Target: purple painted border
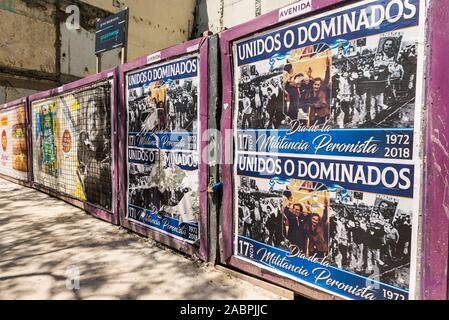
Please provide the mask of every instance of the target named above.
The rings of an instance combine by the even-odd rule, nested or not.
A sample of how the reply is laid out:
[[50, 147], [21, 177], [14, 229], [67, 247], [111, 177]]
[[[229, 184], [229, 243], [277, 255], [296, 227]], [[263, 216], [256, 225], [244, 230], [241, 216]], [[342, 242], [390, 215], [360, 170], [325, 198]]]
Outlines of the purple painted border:
[[447, 48], [449, 48], [449, 38], [446, 31], [449, 27], [449, 21], [447, 17], [449, 9], [446, 1], [431, 1], [428, 11], [429, 20], [427, 33], [428, 43], [426, 48], [427, 58], [427, 75], [425, 104], [427, 108], [425, 117], [427, 126], [425, 132], [423, 195], [423, 217], [422, 232], [421, 279], [420, 298], [428, 300], [448, 300], [448, 277], [449, 203], [448, 184], [449, 175], [449, 90], [447, 90], [449, 62], [447, 58]]
[[271, 29], [278, 26], [303, 18], [312, 14], [317, 14], [317, 11], [325, 9], [325, 8], [339, 4], [346, 4], [356, 1], [348, 0], [312, 0], [312, 11], [280, 22], [278, 21], [279, 15], [278, 16], [279, 10], [274, 10], [249, 21], [223, 31], [220, 36], [222, 44], [226, 42], [230, 45], [231, 42], [243, 37], [256, 33], [261, 32], [266, 29]]
[[[125, 85], [126, 73], [147, 66], [154, 64], [158, 64], [167, 60], [194, 53], [199, 51], [200, 65], [200, 125], [201, 127], [200, 138], [207, 129], [208, 122], [208, 37], [196, 39], [158, 51], [160, 54], [160, 59], [148, 64], [148, 56], [143, 56], [120, 67], [120, 114], [121, 118], [120, 127], [120, 139], [123, 143], [119, 143], [120, 203], [119, 213], [121, 225], [130, 230], [141, 235], [149, 237], [166, 245], [190, 255], [196, 255], [206, 262], [208, 255], [208, 239], [207, 194], [207, 165], [202, 156], [203, 151], [206, 147], [206, 142], [201, 139], [199, 159], [199, 191], [201, 216], [199, 224], [200, 228], [200, 246], [198, 248], [184, 241], [172, 237], [168, 235], [140, 225], [126, 219], [127, 169], [126, 145], [127, 137], [127, 118], [125, 94], [126, 90]], [[192, 50], [196, 45], [199, 49]]]
[[16, 107], [20, 105], [23, 105], [25, 110], [25, 119], [27, 134], [26, 138], [27, 146], [27, 155], [28, 159], [27, 164], [28, 168], [27, 175], [27, 179], [25, 180], [18, 179], [4, 175], [0, 174], [1, 177], [9, 181], [22, 185], [29, 187], [30, 185], [31, 180], [30, 169], [30, 161], [31, 157], [29, 151], [30, 151], [29, 144], [29, 140], [28, 129], [29, 119], [27, 103], [27, 97], [23, 98], [17, 99], [16, 100], [0, 105], [0, 111], [11, 109]]
[[0, 106], [0, 110], [7, 109], [17, 106], [17, 105], [26, 103], [26, 97], [18, 99], [17, 99], [13, 101], [7, 102], [9, 103], [1, 104]]
[[208, 106], [209, 98], [208, 100], [209, 72], [209, 38], [205, 37], [200, 45], [200, 127], [200, 151], [199, 156], [200, 160], [199, 165], [200, 208], [201, 212], [200, 227], [200, 241], [199, 256], [205, 261], [207, 262], [209, 245], [208, 212], [208, 197], [207, 193], [208, 187], [208, 165], [204, 158], [203, 152], [208, 149], [206, 148], [208, 143], [204, 137], [204, 133], [208, 130]]
[[28, 148], [30, 156], [29, 161], [30, 166], [29, 171], [31, 184], [33, 188], [37, 189], [59, 198], [71, 204], [81, 208], [98, 218], [116, 225], [119, 225], [118, 208], [118, 151], [118, 139], [114, 139], [112, 147], [114, 157], [113, 162], [113, 206], [112, 213], [94, 206], [38, 184], [34, 182], [32, 158], [32, 126], [31, 107], [33, 102], [67, 93], [69, 91], [75, 90], [99, 81], [109, 79], [113, 79], [112, 95], [113, 93], [112, 118], [113, 125], [112, 128], [114, 135], [117, 132], [118, 122], [117, 112], [118, 108], [118, 97], [117, 93], [118, 85], [118, 77], [117, 68], [112, 68], [102, 72], [56, 88], [34, 94], [28, 97], [27, 113], [28, 117]]

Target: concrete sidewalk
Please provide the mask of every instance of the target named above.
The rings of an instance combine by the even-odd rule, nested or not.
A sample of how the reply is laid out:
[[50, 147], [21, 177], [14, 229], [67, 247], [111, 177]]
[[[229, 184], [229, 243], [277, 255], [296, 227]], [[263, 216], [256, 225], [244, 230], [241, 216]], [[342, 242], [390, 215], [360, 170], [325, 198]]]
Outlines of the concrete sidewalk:
[[[259, 287], [217, 271], [212, 268], [191, 260], [170, 250], [161, 248], [147, 239], [136, 236], [123, 229], [95, 219], [81, 210], [40, 192], [13, 184], [0, 178], [0, 299], [247, 299], [281, 299], [281, 297]], [[80, 276], [80, 290], [68, 290], [66, 284], [68, 277], [75, 275], [78, 269]]]

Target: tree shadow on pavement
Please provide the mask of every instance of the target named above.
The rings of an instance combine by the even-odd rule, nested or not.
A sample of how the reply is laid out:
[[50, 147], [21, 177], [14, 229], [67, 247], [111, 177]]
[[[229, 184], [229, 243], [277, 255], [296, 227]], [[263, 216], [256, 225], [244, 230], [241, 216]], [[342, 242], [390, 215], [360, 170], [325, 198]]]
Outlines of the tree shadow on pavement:
[[[1, 181], [0, 190], [0, 299], [204, 299], [272, 299], [278, 297], [265, 290], [253, 287], [236, 279], [231, 279], [222, 273], [206, 270], [196, 262], [168, 249], [163, 249], [149, 241], [131, 234], [123, 229], [96, 219], [77, 208], [37, 191]], [[72, 280], [78, 280], [80, 285], [79, 290], [71, 288]]]

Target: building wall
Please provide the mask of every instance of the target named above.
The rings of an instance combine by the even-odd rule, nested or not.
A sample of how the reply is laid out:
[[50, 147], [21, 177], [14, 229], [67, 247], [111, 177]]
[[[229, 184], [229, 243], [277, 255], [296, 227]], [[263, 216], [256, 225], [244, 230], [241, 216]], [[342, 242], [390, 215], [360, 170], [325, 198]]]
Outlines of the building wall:
[[298, 0], [198, 0], [195, 24], [195, 30], [194, 34], [197, 36], [201, 35], [204, 31], [209, 30], [215, 33], [222, 31], [225, 28], [229, 28], [248, 21], [258, 16], [293, 3]]
[[[136, 58], [201, 35], [206, 29], [216, 33], [222, 30], [250, 20], [257, 16], [292, 3], [295, 0], [117, 0], [0, 0], [0, 27], [2, 31], [0, 38], [0, 104], [24, 94], [48, 89], [96, 73], [94, 52], [95, 36], [95, 23], [98, 18], [102, 18], [128, 7], [130, 12], [128, 48], [128, 61]], [[80, 10], [80, 26], [78, 30], [68, 29], [66, 25], [67, 17], [66, 6], [76, 4]], [[102, 69], [117, 66], [120, 62], [120, 50], [114, 50], [102, 55]]]
[[0, 98], [4, 103], [12, 101], [26, 97], [35, 93], [39, 91], [37, 90], [20, 88], [7, 86], [5, 87], [0, 87]]
[[14, 5], [9, 7], [10, 10], [0, 10], [0, 30], [2, 30], [2, 34], [0, 38], [0, 66], [7, 66], [13, 69], [18, 69], [38, 71], [49, 73], [56, 73], [56, 52], [55, 48], [56, 36], [53, 18], [55, 14], [55, 9], [53, 5], [45, 4], [39, 8], [28, 5], [24, 2], [20, 1], [12, 1]]
[[[109, 12], [78, 3], [81, 11], [81, 28], [77, 30], [69, 30], [66, 25], [68, 14], [64, 13], [67, 5], [73, 4], [73, 1], [63, 0], [56, 1], [50, 0], [0, 0], [0, 28], [2, 32], [0, 38], [0, 104], [11, 101], [36, 92], [56, 87], [62, 84], [76, 80], [87, 75], [95, 73], [95, 56], [92, 48], [94, 43], [95, 21], [97, 17], [104, 17], [110, 14]], [[120, 62], [120, 58], [117, 54], [105, 60], [108, 65], [116, 65]]]
[[[0, 38], [0, 104], [14, 100], [29, 93], [34, 93], [33, 86], [28, 80], [39, 76], [43, 79], [47, 78], [47, 80], [40, 80], [40, 86], [46, 88], [51, 84], [50, 78], [55, 78], [57, 66], [55, 45], [56, 41], [56, 34], [54, 30], [54, 25], [55, 7], [49, 4], [41, 3], [40, 6], [35, 6], [24, 1], [8, 0], [4, 0], [0, 2], [0, 30], [2, 30]], [[42, 34], [47, 35], [42, 38]]]
[[[0, 27], [2, 32], [0, 36], [0, 104], [7, 102], [26, 94], [53, 88], [92, 74], [96, 73], [95, 40], [95, 24], [98, 18], [102, 18], [128, 7], [130, 11], [128, 53], [128, 61], [136, 58], [187, 40], [192, 36], [196, 0], [119, 0], [0, 0]], [[116, 49], [102, 55], [102, 70], [119, 65], [121, 60], [121, 49]], [[80, 29], [67, 28], [66, 22], [71, 13], [65, 13], [68, 5], [77, 5], [80, 11]], [[119, 6], [113, 6], [118, 2]]]

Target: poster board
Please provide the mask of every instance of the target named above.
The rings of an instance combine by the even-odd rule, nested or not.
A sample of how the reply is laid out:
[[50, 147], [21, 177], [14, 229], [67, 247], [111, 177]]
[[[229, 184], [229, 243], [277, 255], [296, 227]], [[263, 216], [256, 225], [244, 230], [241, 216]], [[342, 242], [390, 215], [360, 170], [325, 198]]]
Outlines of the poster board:
[[[283, 8], [253, 22], [227, 30], [222, 34], [223, 84], [223, 128], [232, 128], [235, 148], [234, 164], [223, 164], [225, 179], [223, 229], [225, 233], [222, 261], [250, 272], [259, 269], [258, 275], [312, 296], [323, 293], [345, 299], [377, 299], [400, 300], [414, 299], [417, 291], [418, 231], [421, 204], [422, 148], [422, 134], [425, 1], [360, 1], [291, 21], [267, 30], [260, 30], [284, 20]], [[225, 155], [230, 154], [231, 144], [225, 139]]]
[[114, 223], [118, 223], [116, 198], [117, 200], [116, 139], [117, 124], [116, 107], [116, 70], [114, 69], [58, 88], [31, 96], [29, 105], [31, 122], [33, 186], [78, 206], [107, 221]]
[[121, 185], [123, 205], [121, 211], [121, 224], [137, 233], [148, 236], [171, 247], [206, 260], [208, 243], [207, 220], [207, 167], [205, 159], [201, 156], [204, 144], [200, 137], [207, 128], [207, 59], [208, 42], [206, 38], [191, 41], [152, 54], [122, 66], [121, 70], [122, 102], [122, 119], [126, 119], [126, 127], [122, 133], [122, 139], [127, 142], [120, 154], [123, 166], [123, 181]]

